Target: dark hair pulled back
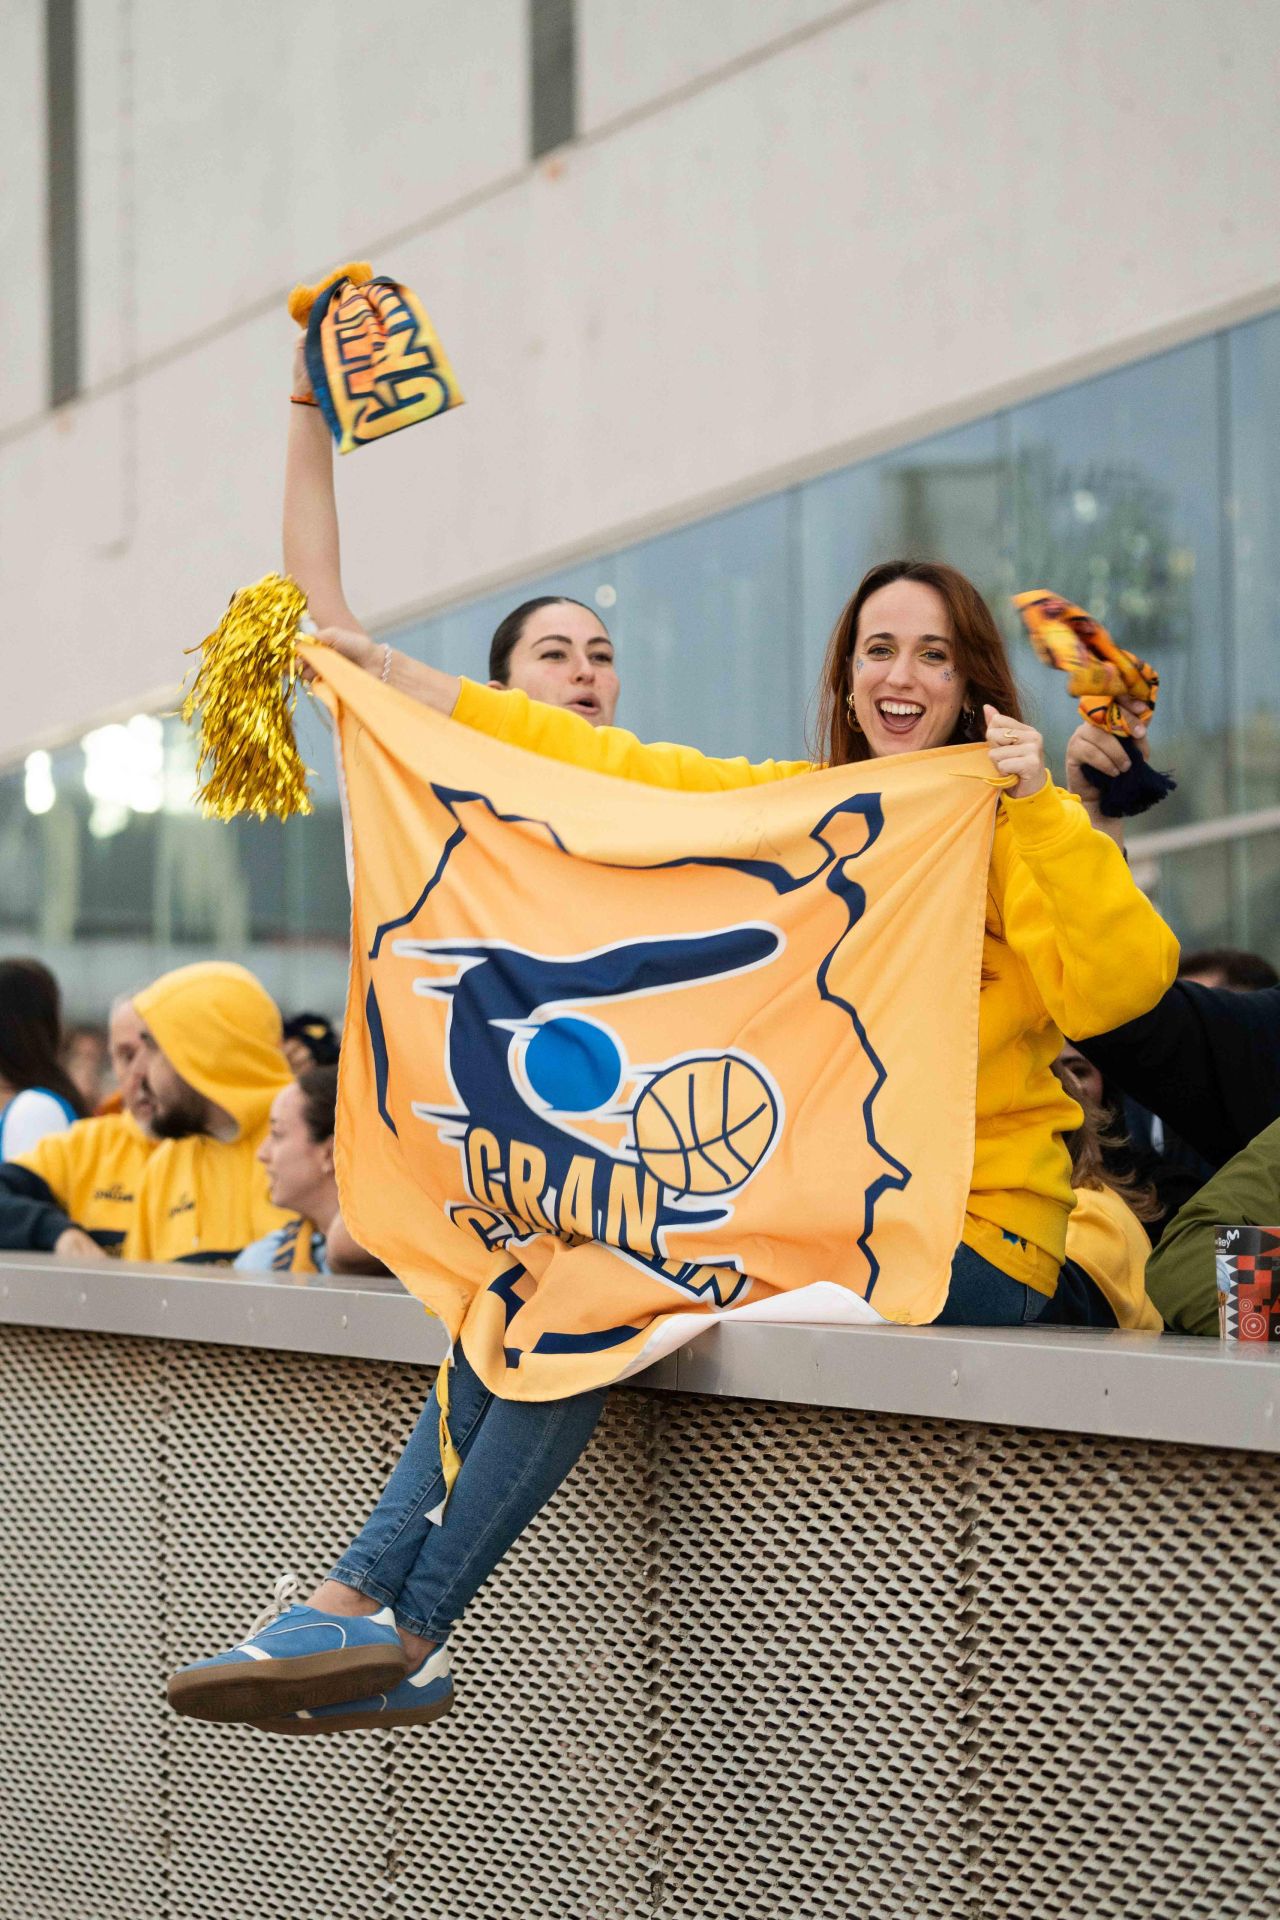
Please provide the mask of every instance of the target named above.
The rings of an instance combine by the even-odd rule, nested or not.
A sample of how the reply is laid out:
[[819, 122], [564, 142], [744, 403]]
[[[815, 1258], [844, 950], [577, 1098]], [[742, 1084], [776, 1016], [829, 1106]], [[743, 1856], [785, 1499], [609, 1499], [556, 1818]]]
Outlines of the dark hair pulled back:
[[511, 656], [523, 633], [530, 616], [546, 607], [561, 605], [577, 606], [594, 615], [595, 610], [571, 596], [559, 595], [548, 595], [533, 598], [519, 605], [503, 618], [495, 630], [491, 641], [489, 657], [489, 678], [504, 685], [508, 683]]
[[297, 1077], [297, 1084], [303, 1097], [305, 1123], [311, 1139], [319, 1145], [333, 1137], [335, 1130], [339, 1068], [336, 1064], [308, 1068]]

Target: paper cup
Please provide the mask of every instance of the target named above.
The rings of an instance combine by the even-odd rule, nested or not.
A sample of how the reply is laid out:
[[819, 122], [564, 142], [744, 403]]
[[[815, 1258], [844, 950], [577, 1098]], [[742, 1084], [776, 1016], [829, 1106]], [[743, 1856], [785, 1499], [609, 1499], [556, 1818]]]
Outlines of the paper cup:
[[1215, 1230], [1215, 1254], [1220, 1333], [1224, 1340], [1254, 1343], [1280, 1342], [1280, 1227], [1216, 1225]]

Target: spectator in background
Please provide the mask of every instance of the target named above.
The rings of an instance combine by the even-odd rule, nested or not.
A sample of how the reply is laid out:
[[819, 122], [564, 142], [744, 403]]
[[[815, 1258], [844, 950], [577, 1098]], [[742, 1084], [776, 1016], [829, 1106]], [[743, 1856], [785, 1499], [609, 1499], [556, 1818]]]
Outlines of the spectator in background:
[[[168, 972], [134, 999], [141, 1025], [140, 1052], [142, 1083], [153, 1104], [152, 1128], [161, 1143], [147, 1164], [124, 1250], [126, 1259], [230, 1264], [245, 1246], [289, 1222], [290, 1214], [270, 1203], [265, 1172], [257, 1162], [274, 1097], [293, 1081], [282, 1048], [280, 1013], [258, 980], [244, 968], [230, 963], [203, 963]], [[296, 1247], [296, 1266], [309, 1271], [310, 1244]]]
[[[1110, 1031], [1076, 1040], [1079, 1052], [1099, 1070], [1110, 1092], [1124, 1095], [1127, 1127], [1138, 1148], [1166, 1153], [1176, 1132], [1189, 1159], [1179, 1175], [1198, 1185], [1202, 1173], [1220, 1168], [1280, 1116], [1280, 986], [1268, 961], [1233, 950], [1215, 949], [1192, 953], [1181, 960], [1178, 978], [1151, 1011]], [[1116, 770], [1114, 746], [1087, 722], [1074, 732], [1067, 751], [1068, 784], [1084, 799], [1085, 765], [1103, 772]], [[1090, 817], [1123, 848], [1123, 823], [1098, 814]], [[1145, 718], [1134, 728], [1141, 753], [1149, 751]]]
[[311, 1271], [327, 1273], [326, 1237], [340, 1212], [334, 1165], [334, 1145], [338, 1076], [337, 1064], [309, 1068], [276, 1095], [271, 1108], [267, 1134], [256, 1156], [266, 1170], [271, 1204], [290, 1210], [297, 1216], [246, 1247], [232, 1264], [243, 1272], [295, 1273], [299, 1240], [308, 1241]]
[[1053, 1071], [1082, 1108], [1081, 1126], [1063, 1137], [1071, 1155], [1075, 1206], [1068, 1220], [1065, 1259], [1058, 1290], [1042, 1318], [1042, 1324], [1094, 1325], [1160, 1332], [1163, 1320], [1146, 1292], [1145, 1277], [1150, 1248], [1146, 1224], [1156, 1213], [1159, 1201], [1130, 1173], [1114, 1171], [1108, 1163], [1110, 1111], [1100, 1104], [1094, 1089], [1102, 1084], [1096, 1070], [1068, 1044], [1059, 1055]]
[[285, 1021], [283, 1029], [283, 1051], [294, 1075], [300, 1075], [310, 1068], [336, 1065], [339, 1055], [339, 1036], [332, 1023], [323, 1014], [304, 1012], [293, 1016]]
[[97, 1112], [106, 1091], [105, 1081], [109, 1062], [110, 1045], [107, 1028], [92, 1024], [80, 1024], [67, 1029], [62, 1050], [62, 1062], [69, 1076], [79, 1091], [87, 1113]]
[[1150, 1242], [1158, 1245], [1162, 1232], [1177, 1211], [1214, 1171], [1201, 1157], [1170, 1133], [1177, 1150], [1169, 1154], [1161, 1150], [1164, 1134], [1159, 1121], [1105, 1080], [1100, 1070], [1076, 1047], [1067, 1041], [1058, 1060], [1066, 1084], [1084, 1106], [1097, 1109], [1101, 1158], [1105, 1176], [1123, 1190], [1129, 1183], [1149, 1190], [1154, 1203], [1141, 1214]]
[[[1150, 1235], [1156, 1245], [1174, 1216], [1212, 1177], [1218, 1162], [1208, 1158], [1156, 1113], [1109, 1088], [1109, 1102], [1121, 1118], [1133, 1150], [1134, 1166], [1140, 1176], [1155, 1185], [1161, 1210]], [[1182, 956], [1177, 979], [1220, 992], [1247, 994], [1274, 989], [1280, 982], [1275, 969], [1262, 956], [1236, 949], [1204, 949]]]
[[1214, 1238], [1217, 1225], [1273, 1226], [1280, 1223], [1280, 1124], [1277, 1120], [1231, 1160], [1175, 1217], [1148, 1265], [1148, 1289], [1168, 1328], [1216, 1338], [1219, 1334]]
[[1107, 1033], [1075, 1041], [1078, 1048], [1109, 1081], [1152, 1112], [1181, 1137], [1216, 1170], [1246, 1146], [1280, 1115], [1280, 986], [1244, 993], [1228, 988], [1207, 988], [1179, 978], [1150, 1012]]
[[1211, 988], [1225, 988], [1240, 992], [1251, 992], [1280, 985], [1280, 974], [1272, 964], [1262, 956], [1246, 951], [1230, 948], [1200, 950], [1182, 956], [1177, 977]]
[[62, 1133], [48, 1135], [20, 1159], [0, 1165], [0, 1249], [47, 1252], [80, 1258], [100, 1258], [119, 1251], [132, 1223], [143, 1171], [156, 1142], [151, 1131], [152, 1103], [141, 1075], [141, 1023], [127, 995], [113, 1006], [108, 1023], [109, 1054], [120, 1101], [118, 1110], [79, 1121]]
[[0, 960], [0, 1162], [28, 1152], [46, 1135], [63, 1132], [86, 1113], [85, 1101], [60, 1062], [61, 1032], [60, 994], [54, 975], [36, 959], [10, 958]]

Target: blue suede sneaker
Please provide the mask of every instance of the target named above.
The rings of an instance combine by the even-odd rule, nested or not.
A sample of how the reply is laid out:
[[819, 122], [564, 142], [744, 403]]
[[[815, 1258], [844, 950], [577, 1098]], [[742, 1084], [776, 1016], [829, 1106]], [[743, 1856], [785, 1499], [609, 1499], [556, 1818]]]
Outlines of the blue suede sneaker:
[[381, 1687], [394, 1688], [405, 1674], [409, 1663], [389, 1608], [363, 1616], [336, 1615], [293, 1603], [299, 1583], [290, 1575], [277, 1582], [273, 1604], [239, 1644], [221, 1654], [181, 1668], [168, 1679], [168, 1703], [179, 1713], [217, 1722], [258, 1721], [356, 1698]]
[[454, 1688], [450, 1673], [450, 1650], [447, 1640], [435, 1649], [415, 1672], [407, 1675], [388, 1691], [357, 1700], [300, 1711], [288, 1717], [257, 1720], [254, 1724], [261, 1730], [295, 1736], [319, 1735], [350, 1730], [426, 1724], [445, 1715], [454, 1703]]

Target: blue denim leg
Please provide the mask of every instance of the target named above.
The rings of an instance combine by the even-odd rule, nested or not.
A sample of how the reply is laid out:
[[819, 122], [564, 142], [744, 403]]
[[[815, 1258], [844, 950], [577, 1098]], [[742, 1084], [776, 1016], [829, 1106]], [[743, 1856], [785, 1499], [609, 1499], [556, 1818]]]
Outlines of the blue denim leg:
[[400, 1625], [427, 1638], [441, 1640], [511, 1545], [567, 1475], [589, 1440], [605, 1403], [604, 1389], [554, 1402], [521, 1403], [499, 1399], [486, 1391], [458, 1348], [450, 1383], [450, 1430], [463, 1463], [441, 1524], [425, 1519], [444, 1495], [438, 1444], [438, 1406], [434, 1390], [373, 1514], [330, 1576], [394, 1608]]
[[948, 1298], [932, 1325], [1004, 1326], [1027, 1324], [1038, 1320], [1048, 1304], [1047, 1296], [1008, 1275], [963, 1243], [956, 1250], [953, 1260]]
[[[444, 1492], [439, 1446], [439, 1406], [435, 1385], [379, 1500], [362, 1529], [329, 1576], [385, 1604], [394, 1605], [402, 1585], [433, 1525], [426, 1516], [439, 1504]], [[464, 1463], [493, 1397], [456, 1347], [450, 1381], [450, 1433]]]

